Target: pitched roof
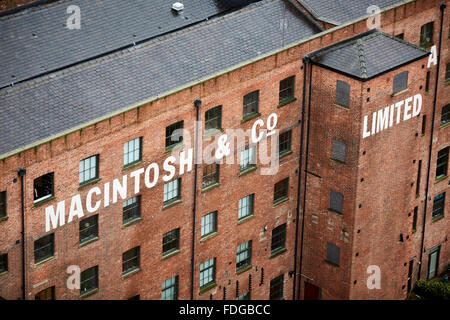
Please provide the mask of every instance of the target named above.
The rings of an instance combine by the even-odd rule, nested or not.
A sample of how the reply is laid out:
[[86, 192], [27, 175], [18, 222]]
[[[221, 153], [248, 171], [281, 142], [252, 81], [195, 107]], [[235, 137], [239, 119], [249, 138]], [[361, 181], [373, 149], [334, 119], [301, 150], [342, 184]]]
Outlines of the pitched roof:
[[[210, 77], [311, 36], [320, 31], [299, 10], [284, 0], [266, 0], [248, 6], [242, 9], [183, 30], [107, 56], [0, 91], [0, 159], [55, 137], [129, 109], [133, 106], [152, 100]], [[279, 26], [285, 18], [284, 29]]]
[[[228, 10], [220, 0], [183, 0], [184, 6], [183, 13], [178, 15], [171, 10], [172, 2], [165, 0], [135, 0], [131, 1], [115, 0], [75, 0], [71, 1], [47, 1], [37, 5], [30, 5], [19, 11], [0, 16], [0, 81], [0, 88], [69, 66], [124, 47], [182, 28], [226, 12]], [[80, 9], [81, 29], [67, 29], [66, 22], [71, 15], [67, 13], [68, 5], [77, 5]]]
[[298, 0], [311, 15], [318, 20], [326, 22], [334, 25], [338, 25], [364, 16], [370, 13], [366, 9], [372, 5], [375, 5], [382, 9], [386, 8], [393, 5], [399, 4], [406, 1], [396, 0]]
[[374, 29], [354, 37], [332, 45], [307, 55], [311, 60], [315, 64], [363, 81], [365, 81], [384, 73], [429, 55], [429, 51], [385, 33]]

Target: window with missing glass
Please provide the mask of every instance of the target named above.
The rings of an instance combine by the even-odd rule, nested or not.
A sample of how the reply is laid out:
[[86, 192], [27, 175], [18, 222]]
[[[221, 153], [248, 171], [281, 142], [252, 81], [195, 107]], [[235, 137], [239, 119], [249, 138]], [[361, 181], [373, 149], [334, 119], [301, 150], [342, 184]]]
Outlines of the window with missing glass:
[[330, 209], [336, 212], [341, 213], [343, 212], [343, 195], [340, 193], [333, 190], [330, 190], [330, 196], [329, 209]]
[[337, 246], [331, 243], [327, 243], [326, 260], [327, 261], [335, 265], [339, 266], [340, 262], [340, 248]]
[[350, 94], [350, 85], [347, 83], [343, 81], [339, 80], [337, 80], [336, 85], [336, 104], [344, 107], [349, 108]]
[[178, 250], [179, 248], [179, 233], [180, 229], [178, 228], [168, 232], [163, 235], [163, 255], [166, 255]]
[[436, 179], [439, 179], [444, 177], [447, 176], [448, 167], [449, 153], [449, 147], [446, 147], [438, 152], [437, 158], [436, 173]]
[[215, 130], [221, 130], [221, 126], [222, 106], [218, 106], [213, 108], [206, 111], [205, 114], [205, 132]]
[[141, 196], [139, 195], [134, 197], [133, 197], [123, 202], [123, 223], [125, 224], [141, 217]]
[[55, 286], [53, 286], [42, 290], [35, 295], [35, 300], [55, 300]]
[[178, 298], [178, 276], [175, 276], [163, 282], [162, 287], [162, 293], [161, 300], [177, 300]]
[[99, 159], [99, 155], [95, 155], [88, 158], [84, 159], [79, 162], [79, 184], [87, 183], [88, 182], [97, 179], [98, 177], [99, 172], [98, 168]]
[[238, 213], [238, 218], [239, 220], [249, 216], [253, 215], [254, 207], [254, 194], [251, 194], [239, 200]]
[[444, 215], [444, 211], [445, 199], [446, 194], [445, 192], [436, 196], [433, 200], [433, 204], [432, 219], [436, 219], [441, 217]]
[[286, 178], [278, 182], [274, 185], [274, 201], [272, 202], [276, 203], [279, 202], [288, 198], [289, 178]]
[[204, 237], [213, 233], [217, 231], [217, 211], [214, 211], [202, 217], [201, 222], [201, 237]]
[[6, 254], [1, 254], [0, 257], [0, 274], [8, 271], [8, 255]]
[[140, 247], [138, 246], [127, 251], [122, 254], [122, 274], [126, 274], [132, 271], [139, 269], [140, 265]]
[[200, 265], [200, 288], [204, 288], [211, 284], [215, 283], [216, 267], [216, 258], [213, 258], [206, 261]]
[[142, 137], [140, 137], [129, 141], [124, 144], [124, 166], [126, 166], [139, 162], [142, 158]]
[[280, 81], [279, 90], [279, 103], [290, 101], [294, 98], [294, 86], [295, 76], [292, 76], [287, 78]]
[[79, 242], [82, 243], [89, 241], [98, 237], [98, 214], [84, 219], [79, 222]]
[[291, 142], [292, 130], [289, 130], [279, 134], [279, 155], [282, 155], [291, 151]]
[[96, 289], [98, 289], [98, 266], [94, 266], [94, 267], [89, 268], [81, 272], [80, 277], [80, 295], [82, 295], [90, 292]]
[[433, 34], [434, 24], [433, 22], [429, 22], [421, 27], [420, 40], [420, 46], [423, 47], [427, 47], [432, 45], [433, 41]]
[[246, 94], [243, 98], [243, 115], [244, 119], [245, 117], [253, 114], [258, 113], [259, 95], [259, 90]]
[[450, 104], [447, 105], [443, 107], [442, 106], [441, 120], [440, 124], [441, 126], [445, 125], [450, 122]]
[[219, 182], [219, 164], [217, 163], [211, 163], [213, 164], [206, 165], [203, 167], [202, 184], [202, 188], [206, 188], [207, 187], [215, 184]]
[[346, 159], [346, 144], [342, 142], [337, 140], [333, 140], [332, 145], [332, 159], [345, 163]]
[[1, 193], [0, 191], [0, 218], [1, 218], [5, 217], [7, 213], [6, 208], [6, 191], [2, 191]]
[[54, 256], [54, 233], [47, 235], [39, 239], [34, 242], [34, 257], [35, 263], [37, 263]]
[[272, 300], [280, 300], [283, 298], [284, 280], [284, 275], [281, 275], [275, 278], [270, 281], [270, 295], [269, 299]]
[[395, 94], [402, 91], [407, 89], [408, 81], [408, 71], [404, 71], [404, 72], [398, 74], [394, 76], [393, 83], [393, 94]]
[[251, 265], [252, 240], [245, 242], [238, 246], [237, 248], [236, 265], [236, 269], [237, 271], [247, 267]]
[[34, 203], [44, 200], [53, 196], [54, 184], [54, 174], [53, 172], [41, 176], [38, 178], [34, 179], [33, 188], [34, 186]]
[[251, 168], [256, 167], [256, 146], [250, 146], [240, 152], [240, 170], [241, 172], [247, 170]]
[[172, 181], [165, 184], [164, 185], [164, 204], [166, 205], [180, 199], [180, 191], [181, 177], [177, 179]]
[[182, 133], [184, 121], [180, 121], [166, 127], [166, 141], [165, 148], [169, 148], [182, 142], [183, 138]]
[[271, 249], [272, 254], [283, 249], [285, 249], [286, 233], [286, 224], [282, 224], [272, 230]]

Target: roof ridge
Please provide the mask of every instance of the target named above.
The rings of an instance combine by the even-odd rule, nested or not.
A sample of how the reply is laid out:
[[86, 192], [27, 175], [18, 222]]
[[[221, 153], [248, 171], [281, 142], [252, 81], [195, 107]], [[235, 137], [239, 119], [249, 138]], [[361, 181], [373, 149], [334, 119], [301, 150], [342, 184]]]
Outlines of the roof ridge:
[[366, 57], [365, 59], [365, 56], [364, 45], [362, 40], [361, 38], [357, 40], [357, 44], [358, 56], [360, 67], [360, 74], [362, 78], [367, 78]]

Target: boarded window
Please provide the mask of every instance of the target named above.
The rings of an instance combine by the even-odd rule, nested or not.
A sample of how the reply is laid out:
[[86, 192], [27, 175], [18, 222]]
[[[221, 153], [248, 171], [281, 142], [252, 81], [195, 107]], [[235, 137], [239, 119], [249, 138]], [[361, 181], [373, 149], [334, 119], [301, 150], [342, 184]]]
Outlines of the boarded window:
[[404, 71], [406, 72], [403, 72], [394, 76], [393, 87], [393, 94], [397, 93], [406, 89], [407, 88], [408, 76], [408, 71]]
[[343, 203], [343, 195], [333, 190], [330, 190], [330, 209], [331, 209], [337, 212], [342, 213]]
[[346, 156], [346, 147], [345, 143], [335, 140], [333, 140], [332, 153], [332, 158], [339, 161], [344, 162], [345, 162]]
[[348, 108], [349, 107], [350, 87], [348, 83], [338, 80], [337, 79], [336, 92], [336, 104], [343, 106]]
[[337, 246], [331, 243], [327, 243], [327, 247], [326, 258], [327, 261], [332, 263], [336, 265], [339, 265], [340, 261], [340, 248]]

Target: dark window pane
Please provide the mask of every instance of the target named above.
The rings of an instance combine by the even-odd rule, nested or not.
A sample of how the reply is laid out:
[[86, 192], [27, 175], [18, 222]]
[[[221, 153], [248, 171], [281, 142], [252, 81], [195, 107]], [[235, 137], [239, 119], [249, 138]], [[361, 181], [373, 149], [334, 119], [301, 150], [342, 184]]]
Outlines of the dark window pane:
[[436, 179], [438, 179], [446, 176], [447, 174], [448, 165], [449, 153], [449, 147], [446, 147], [438, 152], [437, 160], [436, 173]]
[[123, 252], [122, 263], [122, 273], [124, 274], [133, 270], [139, 268], [140, 252], [140, 247], [136, 247], [134, 248], [129, 250], [124, 253]]
[[420, 42], [420, 46], [428, 46], [432, 44], [433, 40], [433, 22], [431, 22], [426, 24], [421, 27]]
[[285, 249], [286, 231], [286, 224], [282, 224], [272, 230], [271, 251], [273, 253], [281, 249]]
[[350, 85], [345, 82], [338, 80], [337, 79], [336, 92], [336, 104], [349, 108], [350, 90]]
[[330, 190], [330, 209], [331, 209], [337, 212], [342, 213], [343, 207], [343, 195], [333, 190]]
[[245, 117], [248, 115], [259, 112], [258, 111], [259, 95], [259, 91], [255, 91], [248, 94], [243, 97], [243, 117]]
[[34, 242], [34, 251], [35, 263], [37, 263], [54, 255], [54, 235], [53, 233], [39, 239]]
[[95, 215], [84, 219], [80, 221], [79, 226], [79, 239], [80, 243], [85, 242], [98, 236], [98, 215]]
[[205, 131], [211, 130], [214, 129], [220, 129], [221, 127], [221, 122], [222, 106], [217, 106], [205, 112]]
[[98, 288], [98, 266], [96, 266], [85, 270], [85, 271], [81, 272], [80, 277], [80, 295], [81, 295], [90, 291]]
[[445, 192], [436, 196], [433, 201], [433, 207], [432, 218], [435, 219], [439, 217], [443, 216], [444, 212], [445, 198]]
[[181, 143], [183, 139], [182, 134], [183, 125], [183, 121], [178, 122], [166, 127], [166, 148], [176, 144]]
[[284, 276], [285, 275], [281, 275], [275, 278], [270, 281], [270, 300], [279, 300], [283, 298]]
[[333, 140], [332, 153], [332, 158], [339, 161], [344, 162], [345, 162], [346, 158], [346, 147], [345, 143], [335, 140]]
[[274, 203], [278, 201], [280, 201], [288, 197], [288, 192], [289, 178], [287, 178], [275, 184], [274, 189]]
[[4, 272], [8, 271], [8, 256], [7, 254], [3, 254], [1, 255], [0, 256], [0, 274]]
[[0, 192], [0, 218], [5, 217], [6, 215], [6, 191], [2, 191], [4, 192]]
[[55, 300], [55, 287], [53, 286], [51, 287], [50, 287], [41, 291], [35, 295], [35, 300]]
[[394, 94], [404, 90], [407, 89], [408, 77], [408, 71], [404, 71], [406, 72], [403, 72], [394, 76], [393, 85], [393, 92]]
[[339, 265], [340, 263], [340, 248], [335, 245], [331, 243], [327, 243], [327, 249], [326, 256], [326, 260], [336, 265]]
[[179, 249], [179, 229], [175, 229], [163, 235], [163, 255], [167, 254]]
[[252, 241], [249, 241], [242, 244], [237, 247], [236, 268], [236, 270], [239, 270], [248, 266], [251, 264]]
[[441, 126], [446, 124], [450, 122], [450, 103], [442, 108], [441, 118], [441, 122], [440, 124]]
[[50, 197], [53, 195], [54, 179], [54, 173], [48, 173], [34, 180], [34, 201], [36, 202]]
[[204, 166], [203, 171], [202, 184], [202, 188], [204, 188], [213, 184], [218, 183], [219, 177], [219, 164], [215, 163], [213, 163], [208, 165]]
[[279, 135], [279, 154], [281, 154], [286, 152], [291, 151], [291, 140], [292, 130], [289, 130]]
[[124, 202], [123, 203], [123, 222], [124, 224], [131, 221], [135, 220], [135, 219], [140, 217], [141, 205], [141, 197], [140, 195], [129, 199]]
[[399, 39], [404, 40], [404, 33], [402, 33], [395, 36], [396, 37]]
[[291, 99], [294, 95], [294, 81], [295, 77], [291, 75], [291, 77], [285, 79], [281, 81], [280, 80], [279, 97], [279, 101], [280, 103], [287, 100]]
[[448, 81], [450, 81], [450, 63], [447, 63], [446, 68], [445, 79], [446, 83]]

